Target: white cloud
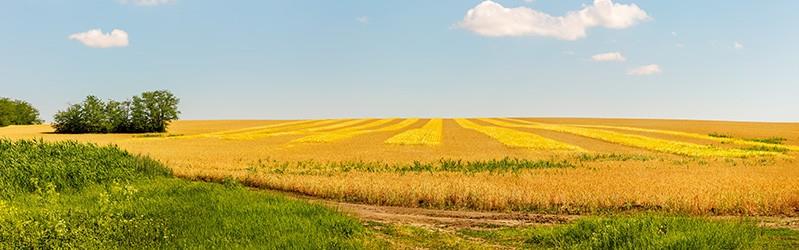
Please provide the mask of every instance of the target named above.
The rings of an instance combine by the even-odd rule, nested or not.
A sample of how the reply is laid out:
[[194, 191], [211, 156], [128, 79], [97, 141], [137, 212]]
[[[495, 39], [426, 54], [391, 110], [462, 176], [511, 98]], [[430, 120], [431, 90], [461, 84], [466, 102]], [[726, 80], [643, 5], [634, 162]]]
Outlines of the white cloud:
[[743, 49], [744, 47], [745, 46], [741, 43], [737, 41], [735, 41], [733, 47], [736, 49]]
[[93, 29], [85, 32], [77, 33], [73, 34], [68, 37], [71, 40], [76, 40], [88, 47], [95, 48], [104, 48], [121, 47], [125, 47], [129, 45], [128, 33], [123, 30], [115, 29], [108, 33], [104, 33], [99, 29]]
[[367, 16], [360, 16], [362, 17], [358, 17], [357, 16], [356, 21], [362, 23], [366, 24], [364, 23], [369, 23], [369, 17]]
[[626, 61], [626, 59], [621, 53], [617, 52], [609, 52], [611, 53], [606, 53], [594, 55], [590, 58], [594, 61], [601, 62], [614, 62], [612, 61], [621, 62]]
[[123, 4], [132, 4], [140, 6], [154, 6], [173, 3], [177, 0], [121, 0], [119, 1]]
[[651, 19], [647, 13], [634, 4], [617, 4], [609, 0], [594, 0], [593, 5], [587, 5], [583, 9], [569, 12], [563, 16], [554, 16], [526, 7], [507, 8], [495, 2], [490, 1], [484, 1], [468, 11], [458, 26], [484, 36], [498, 37], [509, 36], [537, 36], [552, 37], [564, 40], [575, 40], [585, 37], [588, 29], [594, 27], [602, 27], [614, 29], [622, 29], [630, 27], [640, 22]]
[[655, 64], [651, 64], [649, 65], [641, 66], [630, 70], [628, 71], [628, 75], [641, 76], [647, 75], [658, 74], [662, 72], [662, 71], [659, 65]]

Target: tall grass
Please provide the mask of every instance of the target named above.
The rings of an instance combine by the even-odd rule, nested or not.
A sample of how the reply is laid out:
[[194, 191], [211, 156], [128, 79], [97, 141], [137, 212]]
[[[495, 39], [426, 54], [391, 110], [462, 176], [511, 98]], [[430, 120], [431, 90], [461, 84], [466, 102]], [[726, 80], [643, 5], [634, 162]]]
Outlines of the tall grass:
[[0, 249], [106, 249], [113, 248], [136, 249], [170, 249], [181, 248], [200, 249], [215, 248], [322, 249], [359, 248], [364, 228], [357, 221], [322, 206], [284, 198], [269, 193], [253, 192], [235, 184], [194, 183], [172, 178], [169, 170], [159, 163], [146, 157], [132, 155], [115, 147], [72, 142], [16, 141], [0, 140], [0, 226]]
[[550, 249], [795, 249], [799, 243], [799, 232], [787, 229], [778, 229], [760, 228], [754, 222], [740, 219], [714, 220], [698, 217], [671, 216], [654, 214], [641, 214], [628, 216], [591, 217], [580, 219], [572, 223], [563, 225], [520, 228], [480, 229], [464, 229], [457, 231], [460, 235], [494, 245], [511, 246], [515, 248]]
[[144, 177], [167, 176], [171, 175], [170, 170], [158, 162], [149, 158], [131, 154], [114, 146], [100, 146], [93, 144], [84, 144], [72, 141], [56, 142], [46, 142], [42, 140], [25, 140], [13, 141], [0, 139], [0, 197], [8, 197], [18, 193], [30, 193], [42, 188], [46, 184], [54, 186], [55, 191], [60, 192], [66, 190], [77, 190], [93, 184], [117, 182], [136, 179]]
[[553, 248], [586, 249], [743, 249], [751, 247], [762, 233], [762, 229], [749, 222], [715, 222], [698, 218], [653, 216], [640, 215], [628, 217], [618, 217], [583, 219], [574, 224], [542, 231], [528, 239], [527, 243], [534, 246]]
[[191, 182], [169, 178], [158, 178], [150, 180], [140, 180], [125, 184], [97, 185], [89, 187], [81, 192], [62, 194], [47, 192], [21, 196], [7, 202], [0, 201], [0, 226], [0, 248], [62, 249], [66, 248], [93, 249], [123, 248], [128, 249], [247, 249], [255, 248], [274, 249], [321, 249], [358, 248], [364, 230], [357, 220], [346, 217], [322, 206], [284, 198], [273, 194], [252, 191], [239, 187], [207, 183]]

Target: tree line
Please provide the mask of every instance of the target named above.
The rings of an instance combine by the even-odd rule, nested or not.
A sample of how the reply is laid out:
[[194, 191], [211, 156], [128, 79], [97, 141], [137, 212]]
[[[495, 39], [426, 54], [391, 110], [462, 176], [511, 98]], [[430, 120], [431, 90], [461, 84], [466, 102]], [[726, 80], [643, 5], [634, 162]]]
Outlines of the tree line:
[[135, 133], [164, 132], [171, 121], [177, 119], [179, 114], [178, 107], [179, 99], [170, 92], [165, 90], [145, 92], [129, 100], [121, 101], [110, 100], [104, 101], [95, 96], [89, 96], [81, 103], [71, 105], [65, 110], [57, 112], [54, 117], [53, 127], [56, 133]]
[[12, 125], [24, 125], [41, 124], [42, 120], [39, 117], [39, 111], [33, 107], [30, 103], [24, 101], [7, 98], [0, 98], [0, 127]]

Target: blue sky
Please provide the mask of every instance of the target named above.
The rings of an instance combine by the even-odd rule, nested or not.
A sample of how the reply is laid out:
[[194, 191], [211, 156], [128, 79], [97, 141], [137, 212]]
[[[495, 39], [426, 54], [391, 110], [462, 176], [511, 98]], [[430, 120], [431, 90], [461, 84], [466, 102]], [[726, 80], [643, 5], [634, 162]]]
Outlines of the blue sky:
[[[53, 113], [92, 94], [104, 98], [123, 99], [147, 90], [169, 89], [181, 98], [182, 119], [268, 119], [350, 117], [398, 117], [533, 116], [669, 118], [778, 121], [799, 121], [799, 82], [796, 77], [799, 66], [799, 17], [794, 12], [799, 6], [797, 1], [686, 1], [618, 0], [614, 4], [640, 9], [647, 17], [613, 17], [603, 21], [580, 21], [573, 25], [542, 25], [527, 17], [569, 17], [568, 11], [577, 11], [595, 6], [592, 0], [504, 0], [489, 4], [479, 1], [228, 1], [199, 0], [34, 0], [0, 2], [0, 95], [29, 101], [41, 110], [43, 119], [50, 121]], [[108, 49], [85, 43], [76, 35], [100, 28], [104, 37], [117, 29], [127, 34], [127, 39], [113, 36], [100, 41]], [[467, 17], [468, 10], [489, 11], [488, 7], [521, 15]], [[646, 75], [631, 74], [637, 67], [656, 66], [659, 71]], [[591, 56], [616, 52], [605, 61], [594, 61]], [[574, 28], [585, 33], [576, 38], [562, 32]]]

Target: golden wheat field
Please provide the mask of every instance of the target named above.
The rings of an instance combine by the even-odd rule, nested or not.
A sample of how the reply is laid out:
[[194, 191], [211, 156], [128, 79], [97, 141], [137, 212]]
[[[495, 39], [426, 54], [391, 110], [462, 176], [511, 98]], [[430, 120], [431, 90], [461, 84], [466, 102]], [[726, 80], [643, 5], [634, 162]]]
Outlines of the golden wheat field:
[[15, 139], [74, 140], [117, 145], [132, 152], [149, 155], [169, 165], [177, 175], [188, 178], [211, 179], [234, 177], [258, 187], [299, 193], [329, 199], [394, 206], [510, 211], [531, 211], [578, 214], [633, 210], [650, 210], [703, 215], [798, 215], [799, 208], [799, 124], [668, 120], [527, 118], [421, 119], [382, 118], [378, 119], [342, 119], [275, 121], [175, 121], [166, 134], [131, 135], [119, 134], [66, 135], [53, 133], [48, 125], [0, 127], [0, 137]]

